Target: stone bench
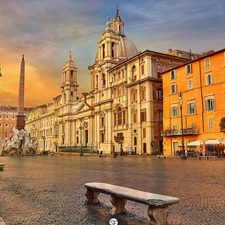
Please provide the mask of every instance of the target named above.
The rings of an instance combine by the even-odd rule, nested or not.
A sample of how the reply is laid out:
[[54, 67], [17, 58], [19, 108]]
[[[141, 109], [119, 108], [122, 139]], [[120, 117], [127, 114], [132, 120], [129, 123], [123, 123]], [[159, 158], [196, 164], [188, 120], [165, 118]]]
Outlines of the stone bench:
[[4, 165], [6, 164], [0, 163], [0, 170], [1, 172], [4, 168]]
[[178, 198], [162, 195], [151, 193], [146, 192], [133, 189], [105, 183], [98, 183], [92, 182], [94, 183], [86, 183], [85, 186], [87, 188], [86, 195], [87, 199], [85, 202], [86, 205], [93, 204], [100, 204], [98, 197], [100, 193], [105, 193], [103, 194], [111, 195], [110, 202], [112, 203], [113, 207], [109, 214], [115, 215], [116, 214], [125, 213], [127, 210], [125, 206], [127, 200], [128, 200], [148, 205], [148, 215], [150, 218], [151, 222], [150, 224], [164, 225], [168, 224], [167, 220], [168, 214], [168, 206], [179, 202]]
[[209, 160], [211, 158], [215, 160], [217, 160], [218, 157], [216, 156], [197, 156], [198, 160], [201, 160], [203, 158], [207, 160]]

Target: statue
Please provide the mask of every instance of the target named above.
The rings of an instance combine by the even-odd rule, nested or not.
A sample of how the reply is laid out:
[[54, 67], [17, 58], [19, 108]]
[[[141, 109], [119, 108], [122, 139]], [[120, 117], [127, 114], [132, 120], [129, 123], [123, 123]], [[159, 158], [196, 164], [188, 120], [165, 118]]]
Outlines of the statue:
[[15, 155], [13, 154], [21, 155], [25, 155], [36, 154], [37, 148], [37, 143], [36, 139], [30, 137], [27, 131], [23, 129], [19, 130], [15, 128], [12, 128], [10, 132], [12, 133], [9, 140], [7, 138], [2, 145], [1, 152], [0, 150], [0, 155]]

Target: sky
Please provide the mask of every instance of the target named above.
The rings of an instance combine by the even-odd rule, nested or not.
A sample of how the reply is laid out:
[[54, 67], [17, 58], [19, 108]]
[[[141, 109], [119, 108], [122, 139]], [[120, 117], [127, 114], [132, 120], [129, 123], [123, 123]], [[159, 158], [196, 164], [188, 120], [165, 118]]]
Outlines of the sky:
[[87, 67], [94, 64], [94, 60], [98, 47], [98, 41], [104, 31], [108, 16], [111, 20], [115, 15], [118, 6], [120, 16], [124, 21], [125, 35], [134, 43], [139, 51], [151, 50], [166, 53], [170, 49], [178, 49], [200, 54], [211, 49], [215, 51], [225, 48], [225, 0], [122, 0], [118, 1], [113, 0], [0, 0], [0, 65], [1, 69], [0, 86], [0, 105], [18, 106], [18, 100], [20, 65], [23, 53], [26, 65], [25, 72], [25, 96], [24, 103], [25, 107], [34, 107], [52, 102], [54, 97], [61, 94], [61, 77], [62, 69], [68, 58], [69, 50], [78, 68], [78, 95], [90, 91], [90, 73]]

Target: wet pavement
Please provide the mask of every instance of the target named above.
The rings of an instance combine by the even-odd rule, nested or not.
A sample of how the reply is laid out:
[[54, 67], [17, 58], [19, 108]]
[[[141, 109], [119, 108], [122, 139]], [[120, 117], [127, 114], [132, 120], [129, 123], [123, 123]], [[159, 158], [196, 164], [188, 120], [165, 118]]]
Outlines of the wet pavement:
[[101, 157], [92, 156], [88, 157], [76, 155], [55, 155], [51, 157], [45, 156], [7, 157], [0, 157], [0, 163], [5, 163], [4, 171], [0, 171], [0, 218], [8, 225], [108, 225], [111, 218], [116, 218], [120, 225], [145, 225], [149, 224], [149, 218], [147, 215], [147, 206], [142, 204], [129, 201], [127, 203], [128, 213], [114, 216], [110, 215], [111, 204], [108, 195], [100, 194], [101, 206], [88, 206], [84, 205], [85, 198], [85, 189], [84, 184], [87, 182], [104, 182], [145, 191], [155, 193], [176, 197], [180, 199], [179, 203], [169, 207], [169, 213], [168, 220], [170, 225], [220, 225], [224, 224], [225, 212], [225, 159], [220, 158], [216, 161], [210, 160], [197, 160], [197, 158], [189, 158], [185, 161], [178, 158], [166, 159], [159, 159], [155, 156], [119, 156], [115, 159], [113, 156]]

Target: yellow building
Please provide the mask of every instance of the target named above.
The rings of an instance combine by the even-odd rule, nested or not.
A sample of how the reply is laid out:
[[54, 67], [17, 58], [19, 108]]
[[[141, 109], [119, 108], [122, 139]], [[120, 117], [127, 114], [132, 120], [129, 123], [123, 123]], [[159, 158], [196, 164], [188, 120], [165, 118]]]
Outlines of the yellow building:
[[[163, 83], [163, 129], [162, 133], [164, 154], [167, 155], [176, 154], [177, 151], [181, 150], [183, 136], [183, 145], [185, 150], [194, 150], [204, 154], [221, 154], [224, 148], [225, 136], [225, 64], [225, 49], [215, 52], [211, 50], [211, 51], [203, 53], [202, 57], [200, 58], [162, 73]], [[183, 133], [182, 130], [182, 124], [183, 126]]]

